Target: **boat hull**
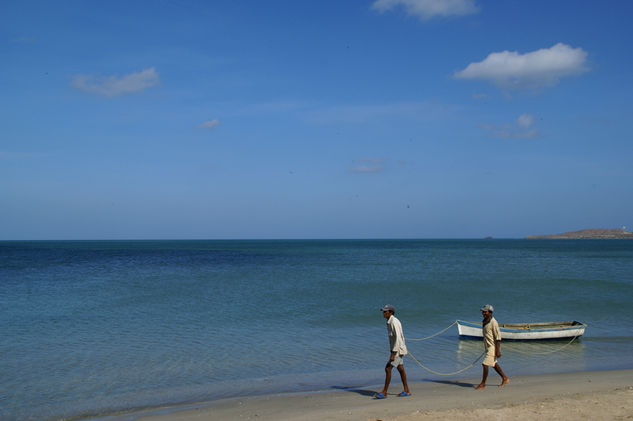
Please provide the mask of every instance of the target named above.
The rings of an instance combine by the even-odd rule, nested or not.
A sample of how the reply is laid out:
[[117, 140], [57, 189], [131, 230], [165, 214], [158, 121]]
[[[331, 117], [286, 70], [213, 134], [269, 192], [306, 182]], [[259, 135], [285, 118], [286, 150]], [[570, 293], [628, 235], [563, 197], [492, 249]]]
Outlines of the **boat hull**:
[[[537, 340], [560, 339], [578, 337], [583, 336], [587, 325], [576, 321], [570, 322], [535, 323], [531, 324], [526, 323], [518, 324], [500, 324], [501, 338], [507, 340]], [[459, 337], [483, 338], [481, 323], [468, 322], [457, 320]]]

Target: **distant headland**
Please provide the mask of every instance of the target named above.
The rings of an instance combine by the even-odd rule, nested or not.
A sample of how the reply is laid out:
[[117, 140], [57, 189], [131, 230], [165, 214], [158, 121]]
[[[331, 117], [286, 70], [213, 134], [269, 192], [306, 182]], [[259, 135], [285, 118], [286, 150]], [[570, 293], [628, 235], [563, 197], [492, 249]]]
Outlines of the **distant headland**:
[[626, 231], [626, 227], [615, 229], [586, 229], [558, 234], [548, 235], [536, 235], [525, 237], [528, 239], [633, 239], [633, 233]]

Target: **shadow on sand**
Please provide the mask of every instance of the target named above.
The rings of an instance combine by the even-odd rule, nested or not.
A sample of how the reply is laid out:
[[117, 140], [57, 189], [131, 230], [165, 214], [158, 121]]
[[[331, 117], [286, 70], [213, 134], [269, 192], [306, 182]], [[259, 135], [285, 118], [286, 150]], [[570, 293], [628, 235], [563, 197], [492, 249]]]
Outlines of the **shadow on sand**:
[[473, 388], [478, 385], [475, 384], [457, 381], [445, 380], [428, 380], [429, 382], [443, 384], [462, 387], [467, 388]]
[[[336, 386], [331, 386], [331, 389], [334, 389], [342, 391], [356, 393], [363, 396], [373, 397], [379, 389], [373, 390], [363, 389], [354, 387]], [[435, 383], [466, 388], [473, 388], [477, 386], [477, 384], [463, 382], [459, 381], [449, 380], [444, 380], [426, 379], [422, 381], [425, 382]], [[394, 395], [398, 395], [395, 392]]]
[[336, 386], [331, 386], [332, 389], [335, 389], [343, 391], [356, 393], [363, 396], [373, 397], [376, 393], [376, 390], [372, 390], [362, 389], [352, 387]]

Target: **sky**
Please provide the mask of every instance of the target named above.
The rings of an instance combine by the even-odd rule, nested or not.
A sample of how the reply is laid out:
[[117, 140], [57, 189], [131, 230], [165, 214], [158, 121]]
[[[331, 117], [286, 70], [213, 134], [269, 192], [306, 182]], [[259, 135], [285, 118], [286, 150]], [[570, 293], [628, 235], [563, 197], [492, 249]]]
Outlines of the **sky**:
[[633, 2], [568, 0], [357, 0], [341, 1], [251, 0], [185, 1], [55, 1], [3, 0], [0, 4], [0, 240], [105, 239], [218, 239], [513, 238], [591, 228], [633, 227]]

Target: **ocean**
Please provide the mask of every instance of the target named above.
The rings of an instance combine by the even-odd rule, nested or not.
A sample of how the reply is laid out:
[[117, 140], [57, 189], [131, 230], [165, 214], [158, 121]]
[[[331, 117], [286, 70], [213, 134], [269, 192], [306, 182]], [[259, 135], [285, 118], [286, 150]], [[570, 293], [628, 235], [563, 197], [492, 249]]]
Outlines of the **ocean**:
[[[247, 395], [376, 387], [382, 383], [389, 346], [381, 307], [388, 303], [395, 305], [412, 356], [436, 372], [452, 372], [468, 366], [482, 353], [481, 341], [459, 339], [456, 326], [427, 341], [414, 341], [445, 329], [457, 319], [480, 321], [480, 306], [489, 303], [495, 306], [495, 317], [500, 323], [576, 320], [589, 324], [585, 336], [575, 341], [503, 342], [500, 363], [507, 375], [633, 368], [633, 241], [623, 240], [495, 240], [123, 241], [66, 241], [0, 242], [0, 420], [48, 420], [94, 418], [142, 408], [202, 402]], [[445, 378], [427, 371], [407, 356], [404, 362], [410, 382], [439, 380]], [[482, 372], [478, 362], [471, 369], [448, 378], [479, 378]]]

